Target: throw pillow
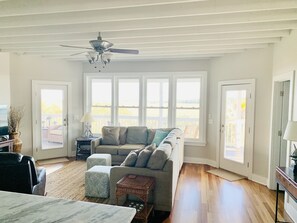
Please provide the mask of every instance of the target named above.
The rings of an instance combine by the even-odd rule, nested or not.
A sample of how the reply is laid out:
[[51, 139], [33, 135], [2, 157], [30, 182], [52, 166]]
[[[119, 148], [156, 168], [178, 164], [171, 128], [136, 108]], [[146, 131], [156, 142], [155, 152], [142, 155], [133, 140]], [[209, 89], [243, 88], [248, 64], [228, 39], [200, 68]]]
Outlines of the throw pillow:
[[122, 144], [123, 146], [126, 142], [127, 131], [127, 127], [120, 127], [119, 138], [121, 146]]
[[134, 167], [137, 159], [137, 155], [136, 152], [132, 151], [131, 151], [121, 165], [121, 166], [125, 166]]
[[161, 145], [161, 146], [154, 150], [147, 164], [147, 167], [154, 170], [162, 170], [167, 160], [170, 156], [172, 151], [172, 148], [170, 144], [165, 144], [165, 143]]
[[104, 126], [102, 129], [102, 141], [101, 141], [103, 145], [119, 145], [120, 142], [119, 137], [120, 127], [116, 127]]
[[149, 145], [144, 148], [145, 149], [152, 151], [156, 149], [156, 145], [157, 144], [153, 143]]
[[153, 140], [152, 143], [155, 143], [157, 147], [159, 146], [162, 141], [168, 134], [168, 133], [167, 131], [159, 130], [160, 129], [156, 130], [156, 132]]
[[139, 154], [136, 162], [135, 167], [146, 167], [146, 165], [153, 152], [152, 146], [148, 147], [150, 148], [146, 148], [142, 150]]

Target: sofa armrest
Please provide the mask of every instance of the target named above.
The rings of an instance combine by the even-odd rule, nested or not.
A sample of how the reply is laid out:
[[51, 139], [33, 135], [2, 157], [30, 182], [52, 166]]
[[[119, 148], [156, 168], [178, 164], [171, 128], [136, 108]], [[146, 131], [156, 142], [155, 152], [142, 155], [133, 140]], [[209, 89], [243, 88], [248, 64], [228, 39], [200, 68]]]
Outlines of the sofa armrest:
[[46, 169], [42, 167], [38, 167], [40, 168], [37, 168], [37, 182], [38, 182], [37, 184], [33, 186], [32, 194], [44, 196], [45, 194], [46, 177]]
[[95, 151], [95, 148], [100, 144], [101, 138], [100, 136], [99, 138], [97, 138], [94, 140], [92, 140], [91, 145], [91, 153], [92, 155]]

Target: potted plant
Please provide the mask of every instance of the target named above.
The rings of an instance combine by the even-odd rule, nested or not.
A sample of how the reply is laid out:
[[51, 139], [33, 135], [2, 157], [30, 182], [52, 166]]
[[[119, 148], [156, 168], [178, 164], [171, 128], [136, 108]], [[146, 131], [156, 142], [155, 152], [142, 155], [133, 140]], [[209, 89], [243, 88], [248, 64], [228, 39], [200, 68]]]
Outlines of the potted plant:
[[24, 107], [22, 106], [15, 107], [11, 106], [8, 115], [8, 122], [9, 138], [13, 140], [13, 151], [19, 153], [21, 152], [22, 144], [22, 142], [20, 138], [20, 124], [22, 119], [24, 115]]

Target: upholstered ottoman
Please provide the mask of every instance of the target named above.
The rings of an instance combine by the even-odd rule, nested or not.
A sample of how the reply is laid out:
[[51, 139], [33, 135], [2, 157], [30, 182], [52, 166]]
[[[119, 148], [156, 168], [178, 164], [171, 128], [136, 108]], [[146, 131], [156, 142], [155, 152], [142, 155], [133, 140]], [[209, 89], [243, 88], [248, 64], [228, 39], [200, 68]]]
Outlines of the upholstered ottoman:
[[89, 169], [94, 166], [97, 165], [107, 166], [111, 166], [111, 155], [109, 154], [93, 154], [87, 158], [87, 169]]
[[111, 166], [102, 166], [96, 165], [86, 171], [85, 176], [85, 196], [94, 197], [104, 198], [108, 198], [109, 196], [110, 185], [109, 184], [110, 172]]

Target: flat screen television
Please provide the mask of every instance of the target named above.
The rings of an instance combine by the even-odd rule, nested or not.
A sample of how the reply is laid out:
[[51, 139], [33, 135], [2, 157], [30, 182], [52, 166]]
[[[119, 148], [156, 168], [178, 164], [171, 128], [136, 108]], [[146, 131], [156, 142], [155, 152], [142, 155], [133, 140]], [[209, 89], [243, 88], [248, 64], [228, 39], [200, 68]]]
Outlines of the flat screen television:
[[5, 136], [9, 134], [8, 131], [8, 109], [7, 105], [0, 105], [0, 136]]

